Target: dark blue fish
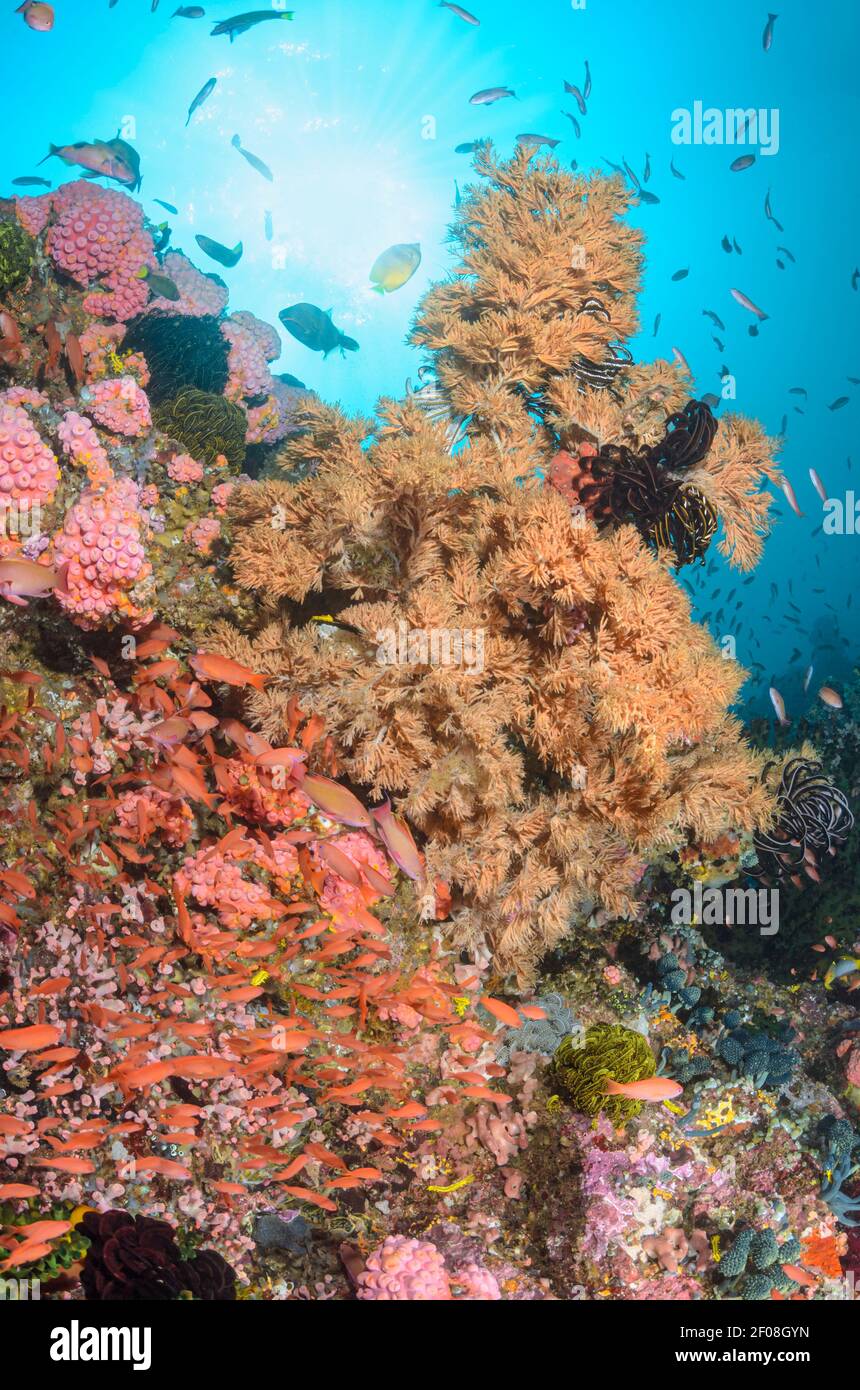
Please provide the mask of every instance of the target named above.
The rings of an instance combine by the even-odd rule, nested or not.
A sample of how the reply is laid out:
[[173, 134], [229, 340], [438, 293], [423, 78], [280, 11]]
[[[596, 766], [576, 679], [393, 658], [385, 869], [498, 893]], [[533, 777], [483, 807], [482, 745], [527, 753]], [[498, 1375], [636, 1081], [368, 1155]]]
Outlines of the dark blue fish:
[[297, 303], [281, 311], [278, 316], [285, 329], [301, 343], [312, 351], [322, 352], [325, 359], [333, 349], [354, 351], [358, 351], [359, 346], [356, 341], [346, 336], [336, 328], [331, 319], [331, 310], [323, 311], [313, 304], [305, 303]]
[[294, 11], [275, 11], [271, 10], [266, 10], [247, 12], [216, 24], [211, 32], [211, 36], [229, 35], [231, 44], [238, 35], [246, 32], [264, 22], [274, 20], [292, 20], [294, 16]]
[[574, 96], [581, 114], [586, 116], [587, 112], [587, 105], [582, 93], [578, 87], [565, 81], [564, 84], [564, 90], [569, 94]]
[[769, 12], [767, 22], [762, 37], [762, 45], [765, 52], [769, 51], [772, 45], [773, 39], [774, 24], [779, 15]]
[[233, 268], [241, 258], [243, 251], [241, 240], [232, 251], [220, 243], [202, 234], [197, 234], [195, 239], [203, 252], [211, 258], [227, 268]]
[[207, 100], [214, 90], [217, 83], [217, 78], [211, 77], [199, 91], [193, 100], [188, 110], [186, 125], [186, 129], [190, 121], [192, 116], [197, 109]]

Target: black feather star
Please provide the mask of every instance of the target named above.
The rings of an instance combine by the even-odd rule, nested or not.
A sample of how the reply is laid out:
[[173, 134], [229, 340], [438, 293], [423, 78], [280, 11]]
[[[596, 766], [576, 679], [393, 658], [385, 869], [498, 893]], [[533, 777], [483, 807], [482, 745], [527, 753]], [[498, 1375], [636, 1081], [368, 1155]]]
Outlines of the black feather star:
[[811, 879], [817, 880], [825, 854], [832, 856], [846, 841], [854, 825], [854, 817], [845, 794], [828, 778], [820, 764], [809, 759], [798, 757], [786, 762], [777, 794], [777, 822], [771, 831], [755, 833], [754, 844], [759, 860], [756, 874], [782, 884], [797, 879], [802, 870]]

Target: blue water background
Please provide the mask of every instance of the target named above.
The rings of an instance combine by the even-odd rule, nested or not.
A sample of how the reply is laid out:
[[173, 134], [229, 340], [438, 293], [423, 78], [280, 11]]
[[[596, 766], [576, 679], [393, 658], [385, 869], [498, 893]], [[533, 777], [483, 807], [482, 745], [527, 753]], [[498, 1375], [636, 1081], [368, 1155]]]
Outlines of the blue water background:
[[[806, 515], [798, 520], [779, 496], [781, 518], [752, 584], [743, 587], [722, 563], [692, 579], [700, 619], [708, 612], [715, 637], [734, 636], [739, 661], [761, 663], [744, 691], [750, 707], [763, 712], [772, 675], [795, 716], [809, 705], [820, 680], [843, 681], [857, 657], [858, 615], [853, 601], [860, 535], [814, 535], [822, 510], [807, 474], [815, 466], [832, 497], [860, 484], [857, 388], [845, 378], [860, 375], [860, 292], [850, 281], [860, 261], [856, 143], [860, 123], [857, 66], [860, 8], [855, 0], [779, 0], [772, 49], [762, 50], [767, 9], [747, 0], [588, 0], [583, 7], [558, 0], [473, 0], [479, 28], [428, 0], [295, 0], [295, 20], [267, 23], [235, 40], [209, 36], [212, 23], [253, 7], [252, 0], [209, 0], [204, 20], [173, 18], [177, 0], [117, 0], [57, 0], [54, 32], [35, 34], [7, 10], [0, 18], [8, 112], [0, 158], [0, 192], [9, 195], [11, 178], [34, 173], [49, 144], [112, 137], [123, 123], [142, 157], [144, 208], [156, 222], [166, 217], [155, 197], [176, 204], [172, 243], [229, 281], [232, 309], [246, 308], [276, 325], [278, 310], [298, 300], [332, 308], [335, 323], [360, 342], [360, 353], [321, 359], [285, 335], [280, 365], [329, 400], [368, 414], [381, 394], [400, 394], [420, 360], [404, 341], [418, 296], [452, 266], [445, 242], [455, 188], [470, 181], [470, 159], [454, 153], [456, 144], [489, 135], [506, 155], [521, 131], [560, 138], [556, 157], [584, 169], [626, 159], [641, 178], [647, 151], [659, 204], [631, 212], [648, 237], [636, 359], [669, 358], [677, 346], [695, 373], [697, 393], [718, 392], [723, 363], [736, 381], [736, 410], [759, 418], [774, 436], [788, 417], [782, 461]], [[738, 174], [728, 164], [747, 148], [672, 144], [673, 110], [705, 107], [779, 110], [779, 151]], [[369, 291], [368, 269], [390, 243], [420, 241], [423, 265], [404, 289], [383, 299]], [[196, 231], [246, 249], [238, 267], [227, 272], [205, 261], [193, 241]], [[481, 107], [468, 104], [473, 91], [494, 85], [511, 85], [519, 98]], [[755, 339], [747, 332], [754, 319], [729, 296], [736, 286], [770, 315]], [[234, 133], [276, 173], [267, 184], [230, 146]], [[584, 118], [562, 81], [583, 85], [587, 58], [594, 85]], [[190, 101], [211, 75], [219, 79], [215, 93], [184, 128]], [[53, 159], [37, 171], [60, 182], [76, 174]], [[807, 662], [816, 665], [810, 695], [800, 693]], [[767, 189], [783, 234], [763, 214]], [[721, 620], [714, 617], [731, 588], [738, 592]], [[720, 249], [725, 234], [737, 240], [743, 254]], [[272, 212], [274, 240], [264, 237], [264, 209]], [[566, 108], [580, 120], [581, 139], [561, 112]], [[707, 307], [724, 321], [722, 333], [701, 312]], [[777, 268], [777, 244], [796, 256]], [[827, 407], [844, 394], [851, 398], [839, 411]]]

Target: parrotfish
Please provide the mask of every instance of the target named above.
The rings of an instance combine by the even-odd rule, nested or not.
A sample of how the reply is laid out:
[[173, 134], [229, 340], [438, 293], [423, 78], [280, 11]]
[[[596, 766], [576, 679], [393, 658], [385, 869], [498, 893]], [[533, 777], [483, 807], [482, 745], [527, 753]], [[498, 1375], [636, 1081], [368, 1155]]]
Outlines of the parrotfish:
[[234, 267], [242, 257], [243, 251], [243, 246], [241, 241], [231, 250], [222, 244], [202, 234], [197, 234], [195, 239], [203, 252], [218, 263], [228, 268]]
[[137, 274], [135, 278], [144, 279], [154, 295], [172, 302], [178, 301], [181, 297], [180, 292], [174, 281], [167, 276], [151, 270], [147, 267], [143, 267]]
[[357, 351], [360, 345], [354, 340], [346, 336], [336, 328], [331, 319], [331, 310], [323, 311], [313, 304], [301, 302], [293, 305], [281, 311], [278, 316], [285, 329], [301, 343], [312, 351], [320, 351], [326, 358], [334, 349]]

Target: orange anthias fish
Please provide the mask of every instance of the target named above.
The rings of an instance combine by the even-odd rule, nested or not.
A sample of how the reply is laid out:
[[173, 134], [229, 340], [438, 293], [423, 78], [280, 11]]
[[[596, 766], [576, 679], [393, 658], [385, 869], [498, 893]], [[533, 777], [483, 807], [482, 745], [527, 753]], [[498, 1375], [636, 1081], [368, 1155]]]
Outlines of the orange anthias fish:
[[379, 834], [389, 854], [398, 867], [412, 879], [418, 881], [424, 879], [424, 859], [417, 847], [405, 822], [393, 814], [387, 798], [382, 806], [372, 810], [371, 814]]
[[30, 1051], [48, 1047], [58, 1042], [62, 1035], [62, 1029], [49, 1025], [33, 1025], [0, 1031], [0, 1049], [11, 1051]]
[[817, 693], [819, 698], [825, 704], [831, 708], [838, 710], [843, 709], [843, 702], [840, 696], [832, 687], [826, 686], [822, 686]]
[[346, 788], [332, 779], [314, 774], [301, 775], [301, 768], [297, 767], [295, 771], [300, 789], [303, 793], [327, 817], [345, 824], [371, 829], [372, 825], [370, 814], [357, 798]]
[[604, 1083], [604, 1094], [622, 1096], [630, 1099], [648, 1102], [659, 1102], [675, 1098], [682, 1093], [683, 1087], [677, 1082], [667, 1077], [654, 1076], [627, 1083], [623, 1083], [608, 1078]]
[[779, 691], [774, 687], [770, 687], [769, 692], [770, 698], [781, 727], [788, 727], [791, 721], [787, 717], [783, 698]]
[[222, 655], [199, 651], [189, 658], [189, 663], [198, 679], [220, 682], [237, 686], [251, 685], [258, 690], [263, 690], [267, 679], [265, 675], [254, 672], [249, 668]]
[[40, 0], [25, 0], [15, 12], [22, 15], [26, 24], [35, 32], [50, 32], [54, 25], [55, 16], [53, 7], [49, 3], [44, 3]]
[[27, 598], [42, 597], [55, 590], [66, 593], [67, 585], [68, 563], [58, 568], [20, 558], [0, 559], [0, 597], [18, 606], [28, 606]]

